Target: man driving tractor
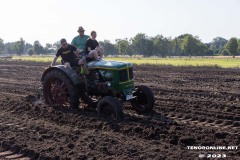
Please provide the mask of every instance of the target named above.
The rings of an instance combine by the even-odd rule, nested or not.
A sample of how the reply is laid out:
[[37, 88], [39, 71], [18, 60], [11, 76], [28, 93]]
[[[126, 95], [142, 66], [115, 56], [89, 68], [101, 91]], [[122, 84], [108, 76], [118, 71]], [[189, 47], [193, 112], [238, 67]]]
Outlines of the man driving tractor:
[[74, 46], [67, 43], [66, 39], [62, 39], [60, 40], [61, 46], [58, 50], [55, 57], [54, 58], [50, 66], [54, 66], [59, 56], [61, 56], [63, 63], [67, 66], [72, 66], [70, 67], [77, 66], [83, 64], [82, 60], [78, 60], [76, 55], [77, 53], [77, 48]]

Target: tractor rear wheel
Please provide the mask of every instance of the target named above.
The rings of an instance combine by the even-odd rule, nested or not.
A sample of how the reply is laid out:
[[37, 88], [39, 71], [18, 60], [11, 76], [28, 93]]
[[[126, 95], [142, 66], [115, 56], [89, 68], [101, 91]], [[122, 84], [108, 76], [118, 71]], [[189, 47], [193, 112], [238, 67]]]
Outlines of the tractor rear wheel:
[[60, 71], [56, 70], [52, 70], [47, 73], [43, 79], [42, 83], [43, 87], [43, 96], [45, 100], [45, 104], [46, 103], [52, 106], [65, 106], [63, 107], [78, 109], [79, 105], [79, 100], [78, 91], [69, 78], [65, 74]]
[[98, 103], [97, 106], [97, 112], [101, 115], [106, 116], [104, 117], [110, 118], [116, 120], [121, 120], [123, 119], [123, 115], [122, 106], [120, 102], [116, 99], [114, 97], [108, 96], [104, 96], [106, 97], [101, 98]]
[[140, 85], [142, 86], [136, 86], [135, 89], [135, 93], [132, 94], [134, 95], [132, 96], [137, 97], [131, 100], [131, 104], [134, 109], [135, 110], [139, 113], [146, 113], [152, 111], [152, 110], [154, 106], [154, 96], [150, 88], [146, 86]]

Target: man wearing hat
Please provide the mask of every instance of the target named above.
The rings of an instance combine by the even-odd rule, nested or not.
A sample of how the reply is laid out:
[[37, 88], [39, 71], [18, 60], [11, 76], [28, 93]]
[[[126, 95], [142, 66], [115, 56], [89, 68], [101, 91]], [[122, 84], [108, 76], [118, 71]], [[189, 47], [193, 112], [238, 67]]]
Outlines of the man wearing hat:
[[83, 27], [81, 26], [80, 26], [77, 31], [79, 34], [78, 36], [74, 37], [71, 43], [71, 44], [75, 46], [79, 49], [80, 49], [80, 52], [82, 52], [86, 49], [86, 45], [87, 41], [90, 36], [86, 35], [84, 35], [84, 31], [85, 31]]

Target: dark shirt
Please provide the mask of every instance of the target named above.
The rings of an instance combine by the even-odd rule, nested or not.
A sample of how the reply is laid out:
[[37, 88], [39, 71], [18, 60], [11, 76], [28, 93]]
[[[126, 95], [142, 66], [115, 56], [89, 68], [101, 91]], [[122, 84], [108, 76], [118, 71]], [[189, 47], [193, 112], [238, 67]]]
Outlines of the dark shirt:
[[68, 47], [64, 49], [63, 47], [59, 48], [56, 54], [57, 57], [61, 56], [62, 60], [65, 62], [69, 62], [71, 66], [77, 66], [78, 64], [77, 58], [74, 52], [72, 52], [77, 50], [77, 48], [75, 46], [68, 44]]
[[99, 44], [97, 40], [94, 40], [90, 38], [87, 40], [86, 47], [86, 53], [88, 54], [89, 53], [88, 48], [89, 47], [92, 49], [90, 50], [94, 50], [98, 45], [99, 47]]

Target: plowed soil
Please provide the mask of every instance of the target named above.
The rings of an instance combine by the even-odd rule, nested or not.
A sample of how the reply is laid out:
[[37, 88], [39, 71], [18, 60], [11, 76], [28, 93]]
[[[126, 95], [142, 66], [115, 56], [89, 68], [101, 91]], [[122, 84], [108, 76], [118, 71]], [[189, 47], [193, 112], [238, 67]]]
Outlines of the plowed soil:
[[153, 112], [142, 115], [137, 114], [131, 108], [129, 104], [124, 104], [124, 111], [125, 117], [122, 122], [115, 122], [99, 117], [95, 110], [83, 107], [79, 110], [74, 110], [56, 107], [52, 107], [42, 104], [35, 104], [26, 101], [26, 96], [35, 95], [37, 88], [41, 86], [40, 78], [45, 67], [50, 64], [44, 63], [39, 63], [15, 61], [0, 61], [0, 159], [143, 159], [207, 159], [199, 157], [199, 154], [203, 154], [205, 158], [209, 154], [226, 154], [226, 159], [240, 159], [240, 149], [230, 150], [189, 150], [186, 146], [239, 146], [240, 142], [240, 69], [228, 69], [201, 67], [182, 67], [160, 66], [135, 66], [134, 71], [135, 81], [137, 85], [141, 84], [149, 86], [155, 94], [155, 107]]

